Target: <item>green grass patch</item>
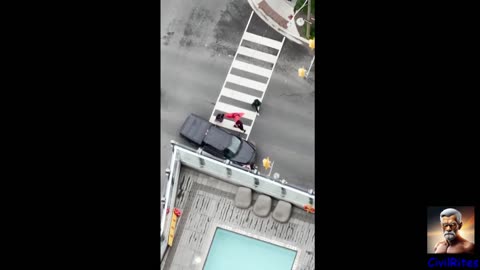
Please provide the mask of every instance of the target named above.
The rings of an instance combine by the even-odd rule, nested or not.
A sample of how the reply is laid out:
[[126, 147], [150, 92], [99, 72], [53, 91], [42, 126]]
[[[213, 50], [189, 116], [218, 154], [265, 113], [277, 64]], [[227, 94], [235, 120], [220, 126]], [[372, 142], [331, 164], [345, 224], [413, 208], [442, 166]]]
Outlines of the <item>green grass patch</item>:
[[[302, 9], [302, 10], [298, 13], [303, 15], [302, 18], [303, 16], [306, 21], [307, 16], [308, 8], [308, 2]], [[298, 0], [295, 5], [294, 10], [295, 13], [299, 8], [303, 6], [303, 4], [308, 0]], [[315, 36], [315, 23], [314, 23], [310, 25], [310, 38], [314, 38]], [[315, 17], [315, 0], [311, 0], [311, 17]], [[306, 37], [307, 25], [307, 21], [304, 26], [300, 28], [303, 33], [301, 33], [302, 37]], [[295, 17], [298, 18], [298, 16]]]
[[[313, 23], [310, 28], [310, 35], [309, 39], [313, 39], [315, 36], [315, 28]], [[306, 37], [307, 28], [306, 24], [308, 23], [305, 23], [305, 24], [302, 28], [303, 35], [301, 36]]]
[[[294, 8], [294, 12], [295, 12], [308, 0], [298, 0], [296, 3]], [[311, 13], [312, 15], [315, 14], [315, 0], [311, 0]], [[305, 14], [306, 14], [308, 9], [308, 4], [306, 4], [304, 8], [300, 11]]]
[[314, 23], [310, 28], [310, 39], [313, 39], [315, 36], [315, 30]]

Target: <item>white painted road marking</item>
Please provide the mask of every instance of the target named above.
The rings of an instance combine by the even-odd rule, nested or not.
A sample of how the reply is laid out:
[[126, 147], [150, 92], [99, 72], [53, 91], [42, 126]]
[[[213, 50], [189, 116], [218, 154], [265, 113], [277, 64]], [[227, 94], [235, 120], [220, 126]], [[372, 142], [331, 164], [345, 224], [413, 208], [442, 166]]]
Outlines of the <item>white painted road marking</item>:
[[236, 100], [240, 100], [245, 102], [246, 103], [252, 104], [255, 99], [258, 99], [258, 97], [246, 94], [238, 91], [232, 90], [228, 88], [223, 88], [220, 94], [222, 96], [228, 97]]
[[245, 31], [243, 38], [243, 39], [256, 43], [270, 47], [278, 50], [282, 47], [283, 43], [279, 41], [274, 40], [269, 38], [263, 37], [252, 33], [246, 32]]
[[[285, 37], [280, 41], [275, 40], [254, 34], [247, 31], [249, 25], [254, 12], [252, 11], [246, 27], [239, 43], [238, 48], [231, 65], [223, 85], [209, 121], [214, 124], [233, 131], [239, 132], [239, 136], [248, 139], [257, 115], [251, 105], [256, 98], [262, 101], [269, 83], [284, 42]], [[242, 119], [247, 119], [251, 120], [251, 125], [246, 125], [244, 120], [244, 129], [247, 131], [244, 133], [237, 128], [233, 128], [234, 122], [230, 119], [226, 119], [221, 123], [215, 121], [216, 116], [215, 113], [217, 110], [225, 113], [240, 112], [245, 113]], [[254, 43], [270, 47], [278, 50], [277, 54], [272, 54], [241, 46], [244, 39]], [[225, 87], [227, 82], [232, 83], [256, 90], [261, 91], [261, 97], [257, 97]], [[232, 67], [250, 73], [259, 75], [267, 78], [267, 82], [263, 83], [258, 81], [232, 74]], [[252, 63], [248, 63], [248, 59], [237, 60], [239, 54], [247, 56], [255, 59], [259, 59], [273, 64], [271, 69], [258, 66]], [[243, 108], [230, 104], [219, 102], [222, 96], [238, 101], [244, 105]]]
[[237, 51], [237, 53], [248, 56], [254, 58], [262, 60], [267, 62], [274, 63], [276, 62], [277, 58], [275, 55], [270, 54], [259, 51], [249, 48], [241, 46], [240, 46]]
[[232, 64], [233, 68], [239, 69], [245, 71], [252, 73], [254, 73], [268, 78], [269, 77], [271, 76], [272, 72], [272, 70], [271, 70], [254, 65], [250, 64], [244, 62], [239, 60], [235, 60]]
[[239, 85], [254, 89], [260, 91], [264, 92], [266, 89], [267, 85], [264, 83], [242, 77], [232, 74], [228, 74], [226, 80], [228, 82], [234, 83]]

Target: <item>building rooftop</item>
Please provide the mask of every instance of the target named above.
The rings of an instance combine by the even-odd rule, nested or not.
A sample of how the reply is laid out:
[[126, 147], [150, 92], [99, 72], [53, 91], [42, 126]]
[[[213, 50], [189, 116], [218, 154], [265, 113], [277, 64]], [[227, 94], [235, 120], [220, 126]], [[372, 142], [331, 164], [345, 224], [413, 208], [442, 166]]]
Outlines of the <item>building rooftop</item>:
[[[252, 205], [247, 209], [242, 209], [235, 207], [234, 202], [237, 186], [207, 175], [185, 166], [181, 166], [177, 198], [174, 205], [183, 212], [177, 222], [173, 245], [166, 251], [165, 258], [161, 263], [161, 270], [201, 270], [208, 255], [210, 245], [217, 227], [224, 228], [275, 244], [297, 250], [297, 255], [293, 269], [298, 270], [314, 269], [314, 260], [315, 256], [314, 243], [315, 239], [314, 216], [297, 207], [293, 207], [292, 214], [287, 223], [280, 223], [274, 220], [271, 214], [264, 218], [256, 216], [252, 210], [255, 201], [259, 194], [254, 193]], [[273, 198], [273, 209], [278, 201]]]

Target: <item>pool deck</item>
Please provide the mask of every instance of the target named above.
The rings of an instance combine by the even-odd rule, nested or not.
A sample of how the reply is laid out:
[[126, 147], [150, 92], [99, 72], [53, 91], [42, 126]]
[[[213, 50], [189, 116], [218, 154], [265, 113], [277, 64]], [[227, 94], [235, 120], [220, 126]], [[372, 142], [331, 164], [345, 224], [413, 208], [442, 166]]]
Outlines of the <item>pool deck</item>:
[[[314, 248], [315, 234], [314, 215], [307, 213], [302, 209], [294, 207], [290, 219], [287, 223], [280, 223], [274, 220], [270, 215], [264, 218], [254, 215], [252, 209], [253, 204], [258, 195], [254, 193], [252, 204], [249, 209], [240, 209], [234, 206], [234, 200], [237, 186], [231, 184], [189, 168], [182, 166], [180, 174], [180, 194], [177, 198], [175, 206], [183, 212], [177, 223], [176, 231], [172, 247], [167, 250], [166, 257], [161, 264], [161, 270], [201, 270], [205, 262], [216, 228], [221, 227], [282, 246], [297, 250], [297, 256], [292, 270], [301, 270], [314, 269], [315, 252]], [[272, 210], [277, 202], [274, 198]]]

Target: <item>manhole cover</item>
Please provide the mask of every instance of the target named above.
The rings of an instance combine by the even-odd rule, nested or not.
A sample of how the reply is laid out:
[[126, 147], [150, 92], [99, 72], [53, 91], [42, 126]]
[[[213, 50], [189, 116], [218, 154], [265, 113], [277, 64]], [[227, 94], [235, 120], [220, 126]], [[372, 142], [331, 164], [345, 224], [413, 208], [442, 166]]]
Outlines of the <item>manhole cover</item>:
[[297, 25], [299, 26], [303, 26], [305, 22], [303, 18], [298, 18], [296, 21]]

